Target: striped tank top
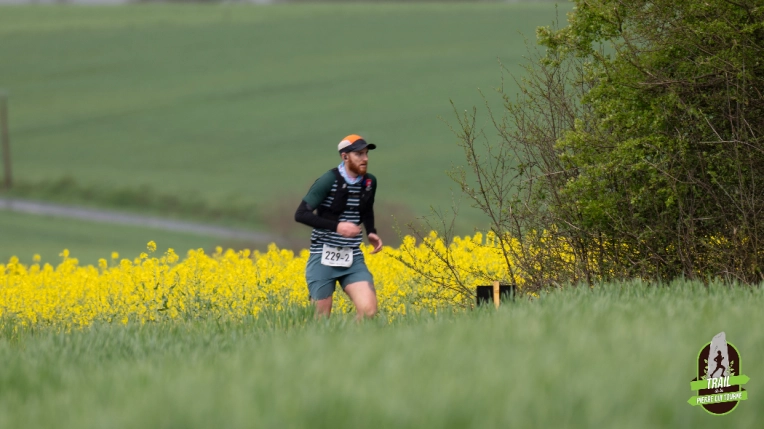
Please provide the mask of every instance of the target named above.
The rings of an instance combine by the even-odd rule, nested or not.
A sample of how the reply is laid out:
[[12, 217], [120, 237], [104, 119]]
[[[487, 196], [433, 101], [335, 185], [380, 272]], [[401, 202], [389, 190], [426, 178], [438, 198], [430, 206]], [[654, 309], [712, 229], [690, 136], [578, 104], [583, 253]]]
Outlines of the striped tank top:
[[[353, 256], [361, 255], [360, 244], [364, 235], [360, 233], [356, 236], [351, 238], [347, 238], [334, 231], [324, 229], [314, 228], [311, 235], [311, 240], [310, 253], [321, 253], [323, 249], [323, 244], [336, 247], [349, 247], [353, 248]], [[330, 208], [333, 201], [338, 186], [348, 186], [348, 197], [346, 209], [339, 217], [339, 222], [351, 222], [360, 226], [361, 220], [359, 208], [360, 200], [360, 195], [363, 185], [362, 181], [356, 184], [348, 184], [343, 180], [341, 184], [339, 181], [335, 180], [330, 193], [321, 204], [322, 207]]]

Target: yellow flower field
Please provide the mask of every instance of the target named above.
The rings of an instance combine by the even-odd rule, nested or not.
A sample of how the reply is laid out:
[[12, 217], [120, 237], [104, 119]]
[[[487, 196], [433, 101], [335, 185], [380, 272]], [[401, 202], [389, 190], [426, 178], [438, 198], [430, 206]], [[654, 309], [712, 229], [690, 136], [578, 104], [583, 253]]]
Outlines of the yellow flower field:
[[[279, 311], [296, 306], [310, 306], [304, 272], [309, 252], [304, 250], [298, 254], [271, 245], [266, 252], [235, 251], [218, 248], [211, 256], [200, 250], [189, 250], [183, 260], [171, 249], [163, 255], [154, 255], [156, 244], [149, 241], [146, 252], [134, 259], [121, 259], [113, 252], [110, 262], [102, 258], [97, 266], [82, 266], [64, 250], [61, 263], [56, 266], [36, 263], [26, 267], [14, 257], [5, 265], [0, 264], [0, 323], [39, 327], [76, 328], [90, 325], [95, 322], [146, 322], [177, 319], [222, 318], [226, 320], [239, 320], [260, 316], [264, 310]], [[480, 234], [470, 237], [456, 238], [448, 248], [454, 270], [449, 270], [444, 262], [433, 256], [432, 248], [445, 250], [445, 243], [433, 233], [424, 242], [416, 243], [413, 237], [406, 237], [399, 248], [385, 247], [379, 254], [369, 255], [369, 247], [363, 246], [366, 262], [374, 277], [378, 295], [380, 312], [393, 319], [405, 315], [407, 311], [437, 311], [444, 308], [455, 308], [453, 304], [469, 306], [473, 298], [458, 288], [458, 284], [471, 285], [486, 284], [491, 280], [507, 280], [507, 267], [495, 239]], [[334, 310], [342, 312], [354, 311], [344, 294], [336, 292]]]

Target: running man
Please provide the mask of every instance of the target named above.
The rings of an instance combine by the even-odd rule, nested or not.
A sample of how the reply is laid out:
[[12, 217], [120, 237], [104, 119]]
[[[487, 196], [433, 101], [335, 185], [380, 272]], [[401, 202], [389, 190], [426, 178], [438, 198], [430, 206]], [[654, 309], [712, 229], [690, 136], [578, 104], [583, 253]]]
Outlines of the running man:
[[712, 372], [709, 378], [713, 378], [714, 374], [720, 369], [722, 370], [721, 375], [721, 377], [724, 377], [724, 374], [726, 370], [726, 367], [722, 365], [724, 358], [721, 353], [721, 351], [718, 351], [718, 355], [713, 359], [717, 364], [717, 365], [716, 369]]
[[382, 248], [383, 244], [375, 229], [373, 207], [377, 185], [376, 177], [367, 173], [368, 151], [376, 148], [376, 145], [367, 143], [360, 135], [349, 135], [339, 143], [338, 150], [342, 161], [339, 166], [327, 172], [317, 179], [301, 202], [295, 214], [295, 220], [312, 227], [310, 255], [306, 268], [306, 277], [311, 301], [315, 303], [317, 315], [330, 316], [332, 307], [332, 299], [337, 281], [355, 305], [359, 319], [374, 316], [377, 311], [377, 299], [372, 276], [365, 264], [363, 255], [359, 247], [362, 240], [361, 223], [365, 228], [369, 242], [374, 248], [371, 253], [378, 253]]

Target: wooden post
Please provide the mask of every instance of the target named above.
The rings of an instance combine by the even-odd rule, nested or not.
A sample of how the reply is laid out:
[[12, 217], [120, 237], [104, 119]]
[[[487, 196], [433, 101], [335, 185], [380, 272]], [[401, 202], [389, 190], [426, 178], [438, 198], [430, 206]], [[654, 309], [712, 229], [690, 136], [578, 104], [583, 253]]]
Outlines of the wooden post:
[[498, 309], [500, 304], [500, 285], [499, 281], [494, 281], [493, 284], [493, 299], [495, 307], [496, 308]]
[[10, 144], [9, 139], [7, 105], [8, 94], [4, 91], [0, 91], [0, 144], [2, 147], [2, 155], [4, 167], [4, 187], [6, 190], [10, 190], [12, 185], [12, 178], [10, 152]]

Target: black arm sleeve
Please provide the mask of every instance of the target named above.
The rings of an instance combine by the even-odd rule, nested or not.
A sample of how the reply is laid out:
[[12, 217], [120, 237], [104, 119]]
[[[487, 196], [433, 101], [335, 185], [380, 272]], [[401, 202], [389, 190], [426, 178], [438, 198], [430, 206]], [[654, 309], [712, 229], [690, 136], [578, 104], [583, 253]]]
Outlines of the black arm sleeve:
[[370, 208], [364, 215], [363, 220], [363, 224], [366, 230], [367, 236], [372, 233], [376, 234], [377, 232], [375, 228], [373, 208]]
[[374, 189], [371, 197], [369, 201], [369, 205], [367, 210], [362, 214], [362, 221], [366, 231], [367, 236], [372, 233], [376, 234], [374, 212], [374, 204], [376, 193], [376, 179], [374, 179]]
[[295, 221], [310, 226], [314, 228], [325, 229], [336, 232], [339, 222], [323, 218], [315, 214], [313, 209], [303, 200], [300, 204], [295, 214]]

